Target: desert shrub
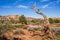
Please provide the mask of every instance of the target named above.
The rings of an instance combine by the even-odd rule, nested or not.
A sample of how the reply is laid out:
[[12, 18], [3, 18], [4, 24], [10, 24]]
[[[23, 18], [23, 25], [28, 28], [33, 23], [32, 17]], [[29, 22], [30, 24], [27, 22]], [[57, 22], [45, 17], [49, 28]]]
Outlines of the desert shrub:
[[26, 29], [27, 29], [28, 26], [25, 26], [21, 28]]
[[54, 23], [54, 20], [52, 18], [49, 18], [49, 23], [52, 23], [50, 24]]
[[34, 27], [34, 30], [40, 30], [42, 28], [38, 27]]
[[14, 27], [13, 27], [9, 21], [4, 21], [4, 23], [2, 25], [0, 22], [0, 35], [8, 31], [10, 31], [16, 28]]
[[17, 30], [13, 33], [16, 34], [24, 34], [24, 31], [20, 30]]
[[42, 29], [39, 27], [28, 27], [27, 29], [30, 31], [34, 31]]
[[56, 35], [54, 40], [60, 40], [60, 35]]
[[1, 26], [0, 29], [0, 35], [6, 33], [4, 32], [10, 31], [16, 28], [12, 27], [13, 26]]
[[19, 25], [15, 25], [16, 28], [20, 28], [27, 29], [28, 26], [27, 26], [23, 24]]
[[30, 21], [33, 23], [43, 24], [43, 20], [41, 19], [34, 19]]
[[21, 15], [21, 17], [19, 17], [19, 22], [22, 24], [27, 24], [27, 21], [24, 15]]
[[23, 29], [27, 29], [28, 26], [26, 25], [21, 25]]
[[22, 28], [22, 26], [20, 25], [13, 25], [17, 28]]
[[53, 31], [54, 33], [60, 35], [60, 28], [54, 28]]
[[43, 37], [42, 40], [45, 40]]
[[27, 30], [30, 31], [35, 31], [33, 27], [28, 27]]

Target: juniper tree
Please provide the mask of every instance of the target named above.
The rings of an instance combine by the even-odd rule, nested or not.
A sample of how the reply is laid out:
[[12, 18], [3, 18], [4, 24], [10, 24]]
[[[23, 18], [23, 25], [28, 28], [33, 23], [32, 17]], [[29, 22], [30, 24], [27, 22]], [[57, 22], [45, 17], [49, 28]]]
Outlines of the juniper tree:
[[40, 27], [42, 27], [41, 30], [41, 34], [44, 34], [40, 36], [43, 37], [46, 39], [44, 40], [53, 40], [54, 38], [53, 39], [54, 36], [52, 31], [51, 30], [49, 22], [46, 15], [44, 13], [40, 12], [40, 10], [36, 8], [36, 2], [34, 5], [34, 11], [38, 14], [43, 16], [44, 20], [44, 22], [42, 26]]

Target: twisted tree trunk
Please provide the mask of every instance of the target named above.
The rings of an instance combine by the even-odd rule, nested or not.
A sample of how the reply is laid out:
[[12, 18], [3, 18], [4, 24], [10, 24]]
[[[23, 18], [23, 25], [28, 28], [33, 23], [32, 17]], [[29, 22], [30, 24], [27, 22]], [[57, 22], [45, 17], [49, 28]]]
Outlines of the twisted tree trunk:
[[45, 39], [46, 40], [53, 40], [54, 38], [53, 39], [54, 36], [52, 31], [51, 30], [49, 22], [46, 15], [42, 13], [41, 13], [39, 9], [36, 9], [36, 2], [34, 5], [34, 10], [37, 14], [42, 15], [44, 19], [44, 23], [43, 23], [41, 31], [43, 34], [42, 38], [43, 36]]

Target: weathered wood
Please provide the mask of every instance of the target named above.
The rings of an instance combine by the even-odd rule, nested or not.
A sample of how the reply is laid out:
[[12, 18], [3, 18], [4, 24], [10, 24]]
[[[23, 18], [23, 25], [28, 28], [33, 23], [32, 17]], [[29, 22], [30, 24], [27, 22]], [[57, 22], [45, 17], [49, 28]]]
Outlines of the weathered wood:
[[51, 30], [49, 22], [46, 15], [44, 13], [40, 12], [40, 10], [36, 8], [36, 2], [34, 5], [34, 11], [38, 14], [43, 16], [44, 20], [44, 22], [42, 26], [41, 33], [43, 33], [43, 37], [47, 40], [53, 40], [53, 38], [54, 36], [52, 31]]

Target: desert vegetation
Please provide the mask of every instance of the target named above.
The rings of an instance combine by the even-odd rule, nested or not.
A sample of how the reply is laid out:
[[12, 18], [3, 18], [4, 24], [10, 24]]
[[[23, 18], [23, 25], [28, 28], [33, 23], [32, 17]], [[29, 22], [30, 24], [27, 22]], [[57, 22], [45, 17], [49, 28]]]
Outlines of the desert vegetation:
[[[24, 40], [24, 38], [26, 38], [27, 37], [30, 36], [30, 40], [33, 40], [34, 39], [35, 40], [35, 36], [36, 36], [36, 39], [39, 37], [40, 39], [37, 40], [45, 40], [45, 38], [44, 37], [42, 37], [44, 33], [42, 33], [43, 32], [43, 30], [41, 30], [42, 28], [41, 28], [44, 23], [44, 20], [43, 19], [33, 19], [33, 20], [26, 20], [26, 17], [24, 15], [21, 15], [21, 17], [19, 17], [19, 20], [14, 20], [14, 19], [10, 18], [10, 20], [9, 20], [5, 18], [3, 21], [2, 19], [0, 20], [0, 39], [3, 40], [3, 39], [1, 39], [1, 37], [3, 37], [5, 35], [8, 36], [8, 39], [9, 37], [15, 36], [15, 37], [13, 37], [14, 39], [17, 35], [20, 35], [18, 37], [22, 35], [22, 39]], [[54, 40], [60, 40], [60, 29], [58, 29], [58, 27], [60, 27], [60, 20], [57, 19], [53, 19], [53, 18], [48, 18], [48, 21], [49, 21], [50, 25], [52, 24], [56, 25], [55, 27], [57, 27], [57, 28], [52, 28], [51, 31], [54, 32], [54, 35], [56, 35], [54, 36]], [[34, 27], [32, 26], [32, 27], [28, 26], [30, 24], [39, 24], [37, 27]], [[26, 37], [23, 37], [24, 34]], [[39, 25], [41, 25], [40, 27]], [[45, 31], [46, 29], [44, 29]], [[18, 39], [20, 39], [19, 37]], [[1, 16], [1, 17], [3, 17]], [[16, 30], [14, 31], [14, 30]], [[9, 33], [11, 33], [9, 34]], [[28, 34], [27, 34], [28, 33]], [[10, 34], [11, 34], [11, 35]], [[11, 38], [10, 38], [11, 39]], [[13, 39], [12, 39], [13, 40]], [[28, 40], [29, 40], [29, 39]]]
[[59, 12], [60, 8], [60, 0], [0, 0], [0, 40], [60, 40], [60, 10]]
[[[35, 36], [36, 36], [36, 40], [38, 38], [38, 40], [45, 40], [45, 38], [43, 36], [44, 33], [42, 33], [43, 32], [43, 30], [45, 31], [46, 29], [42, 29], [42, 27], [45, 21], [44, 19], [33, 19], [33, 20], [26, 20], [26, 17], [24, 15], [21, 15], [18, 20], [15, 20], [16, 19], [10, 18], [10, 20], [8, 20], [6, 17], [2, 18], [0, 21], [0, 39], [3, 40], [3, 39], [1, 39], [1, 37], [3, 37], [3, 36], [8, 36], [8, 38], [10, 38], [11, 40], [14, 40], [10, 38], [11, 37], [15, 38], [16, 36], [18, 37], [22, 35], [22, 39], [24, 40], [24, 38], [26, 39], [26, 37], [28, 38], [28, 35], [30, 37], [30, 40], [35, 40]], [[57, 28], [53, 28], [49, 32], [52, 31], [54, 33], [54, 40], [60, 40], [60, 29], [58, 27], [60, 27], [60, 20], [57, 19], [53, 19], [53, 18], [48, 18], [48, 21], [49, 21], [50, 25], [57, 25], [55, 27], [57, 27]], [[32, 26], [32, 27], [28, 26], [29, 24], [33, 25], [33, 24], [38, 24], [38, 26], [37, 27], [34, 27]], [[47, 23], [45, 23], [45, 26]], [[26, 37], [23, 37], [25, 35]], [[53, 26], [51, 26], [52, 28]], [[16, 35], [19, 35], [19, 36]], [[39, 25], [41, 25], [39, 26]], [[14, 31], [14, 30], [16, 30]], [[10, 35], [10, 34], [12, 34]], [[1, 17], [2, 17], [2, 16]], [[4, 19], [5, 18], [5, 19]], [[45, 28], [45, 27], [44, 27]], [[42, 29], [42, 30], [41, 30]], [[47, 35], [46, 35], [47, 36]], [[51, 36], [51, 35], [50, 35]], [[13, 37], [14, 36], [14, 37]], [[19, 39], [20, 39], [20, 38]], [[29, 39], [28, 40], [29, 40]]]
[[[43, 16], [44, 19], [34, 18], [31, 20], [27, 20], [27, 18], [23, 15], [19, 16], [18, 20], [17, 20], [13, 18], [8, 17], [10, 18], [8, 20], [6, 16], [0, 16], [0, 39], [2, 40], [6, 39], [5, 40], [38, 40], [36, 39], [41, 40], [60, 40], [60, 28], [59, 29], [58, 27], [60, 27], [60, 21], [59, 19], [55, 18], [48, 18], [44, 13], [40, 12], [40, 10], [36, 8], [36, 4], [34, 4], [34, 8], [33, 8], [36, 13]], [[34, 25], [39, 25], [37, 27]], [[53, 27], [57, 27], [57, 28], [51, 28]], [[28, 25], [32, 25], [32, 27], [30, 26]], [[54, 25], [55, 26], [53, 26], [53, 25]], [[33, 27], [34, 26], [36, 27]], [[30, 38], [31, 39], [29, 39], [29, 38]]]

